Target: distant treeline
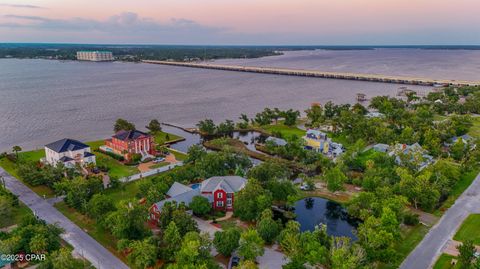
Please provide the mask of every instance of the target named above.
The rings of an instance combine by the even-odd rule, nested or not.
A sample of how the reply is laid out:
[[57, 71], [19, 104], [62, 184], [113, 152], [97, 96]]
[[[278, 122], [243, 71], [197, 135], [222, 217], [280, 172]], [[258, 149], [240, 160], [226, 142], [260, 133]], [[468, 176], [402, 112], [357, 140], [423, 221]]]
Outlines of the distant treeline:
[[59, 44], [37, 43], [0, 43], [0, 58], [40, 58], [66, 60], [76, 60], [76, 51], [83, 50], [105, 50], [112, 51], [116, 59], [127, 61], [154, 60], [170, 60], [183, 61], [208, 60], [231, 58], [256, 58], [275, 55], [280, 55], [281, 51], [322, 49], [329, 50], [369, 50], [379, 48], [406, 48], [429, 49], [455, 49], [480, 50], [480, 46], [463, 46], [459, 45], [445, 46], [210, 46], [188, 45], [107, 45], [85, 44]]

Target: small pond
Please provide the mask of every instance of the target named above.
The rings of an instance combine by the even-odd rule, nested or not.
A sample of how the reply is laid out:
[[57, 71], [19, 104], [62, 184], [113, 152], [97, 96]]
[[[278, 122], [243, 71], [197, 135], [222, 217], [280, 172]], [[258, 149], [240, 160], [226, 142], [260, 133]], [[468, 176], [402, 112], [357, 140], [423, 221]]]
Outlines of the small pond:
[[358, 240], [354, 232], [358, 226], [359, 222], [355, 219], [350, 217], [345, 209], [341, 204], [317, 197], [309, 197], [296, 202], [294, 208], [294, 213], [297, 215], [295, 220], [299, 222], [301, 226], [301, 231], [305, 231], [308, 230], [313, 231], [315, 227], [320, 224], [327, 224], [327, 233], [332, 236], [342, 236], [349, 237], [354, 241]]

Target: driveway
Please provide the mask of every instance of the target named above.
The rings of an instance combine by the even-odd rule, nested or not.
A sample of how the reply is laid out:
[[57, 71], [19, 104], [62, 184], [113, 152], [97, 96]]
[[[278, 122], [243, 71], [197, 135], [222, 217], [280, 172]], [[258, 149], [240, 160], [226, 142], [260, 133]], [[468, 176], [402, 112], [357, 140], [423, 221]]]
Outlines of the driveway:
[[449, 241], [469, 214], [476, 213], [480, 213], [480, 173], [469, 187], [445, 213], [439, 221], [427, 234], [420, 243], [403, 262], [400, 268], [404, 269], [419, 268], [417, 269], [431, 268]]
[[84, 257], [89, 261], [97, 268], [102, 269], [127, 269], [128, 267], [121, 260], [116, 257], [91, 237], [57, 210], [45, 200], [39, 196], [18, 180], [9, 174], [2, 168], [0, 168], [0, 175], [4, 177], [6, 186], [11, 192], [18, 196], [20, 200], [26, 205], [40, 218], [51, 224], [56, 224], [64, 230], [62, 238], [72, 246], [74, 247], [76, 253]]

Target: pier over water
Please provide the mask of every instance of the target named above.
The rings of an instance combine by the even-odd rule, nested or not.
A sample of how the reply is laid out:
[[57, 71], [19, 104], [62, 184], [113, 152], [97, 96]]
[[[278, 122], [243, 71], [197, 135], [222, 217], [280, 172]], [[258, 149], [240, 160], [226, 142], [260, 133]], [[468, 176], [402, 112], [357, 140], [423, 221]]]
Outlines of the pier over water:
[[143, 60], [144, 63], [157, 64], [186, 67], [197, 68], [212, 69], [230, 71], [244, 72], [259, 73], [279, 75], [300, 76], [324, 78], [352, 80], [391, 83], [430, 86], [439, 85], [446, 86], [450, 85], [455, 86], [476, 86], [480, 85], [480, 81], [452, 80], [407, 77], [386, 75], [347, 73], [341, 72], [327, 72], [315, 70], [281, 68], [245, 66], [231, 65], [224, 65], [205, 63], [183, 62], [165, 61], [147, 60]]

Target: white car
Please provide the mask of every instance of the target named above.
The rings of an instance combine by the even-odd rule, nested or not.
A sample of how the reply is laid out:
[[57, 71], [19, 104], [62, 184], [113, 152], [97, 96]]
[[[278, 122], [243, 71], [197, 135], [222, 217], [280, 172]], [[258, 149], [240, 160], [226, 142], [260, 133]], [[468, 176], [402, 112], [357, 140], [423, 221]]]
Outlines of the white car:
[[155, 160], [152, 161], [155, 163], [159, 163], [165, 161], [165, 158], [159, 157], [160, 158], [156, 158]]

